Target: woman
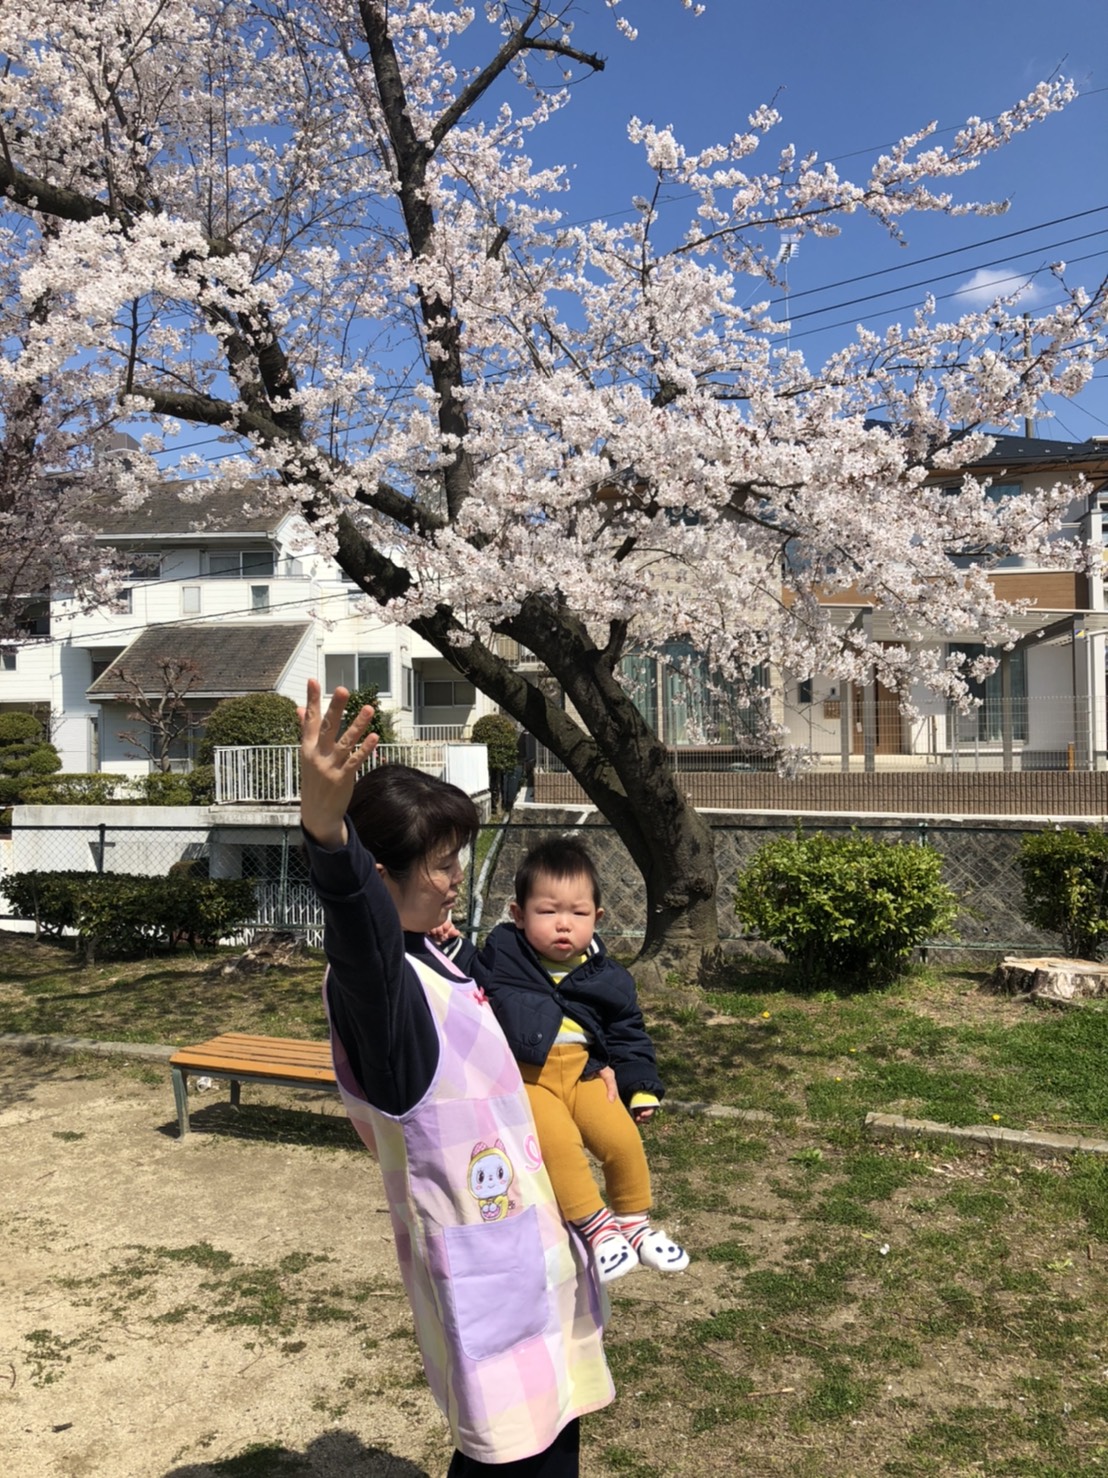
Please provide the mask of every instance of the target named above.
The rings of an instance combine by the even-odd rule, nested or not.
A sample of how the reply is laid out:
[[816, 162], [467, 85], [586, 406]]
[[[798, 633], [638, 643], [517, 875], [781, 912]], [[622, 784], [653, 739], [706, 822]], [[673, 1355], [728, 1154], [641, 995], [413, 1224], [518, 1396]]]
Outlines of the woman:
[[358, 769], [377, 746], [368, 706], [338, 735], [348, 692], [337, 688], [322, 715], [319, 683], [312, 681], [301, 717], [301, 818], [314, 884], [325, 910], [326, 997], [336, 1074], [348, 1113], [362, 1138], [380, 1159], [400, 1262], [429, 1384], [451, 1427], [457, 1448], [447, 1478], [490, 1472], [498, 1478], [575, 1478], [579, 1471], [579, 1416], [609, 1403], [614, 1394], [602, 1351], [601, 1302], [586, 1254], [559, 1219], [518, 1069], [480, 988], [440, 954], [425, 936], [447, 919], [463, 877], [459, 854], [475, 837], [480, 820], [471, 800], [455, 787], [403, 766], [381, 766], [355, 784]]

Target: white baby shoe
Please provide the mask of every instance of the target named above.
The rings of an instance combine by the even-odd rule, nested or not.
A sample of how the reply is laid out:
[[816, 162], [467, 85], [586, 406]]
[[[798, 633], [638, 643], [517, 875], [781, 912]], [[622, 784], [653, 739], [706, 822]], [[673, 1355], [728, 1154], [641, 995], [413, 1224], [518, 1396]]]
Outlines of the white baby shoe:
[[604, 1238], [593, 1247], [592, 1251], [600, 1282], [607, 1283], [615, 1280], [634, 1270], [639, 1264], [640, 1259], [631, 1243], [619, 1233]]
[[690, 1259], [688, 1253], [681, 1247], [670, 1239], [664, 1230], [650, 1228], [638, 1243], [638, 1258], [641, 1264], [659, 1271], [674, 1272], [682, 1271], [688, 1267]]

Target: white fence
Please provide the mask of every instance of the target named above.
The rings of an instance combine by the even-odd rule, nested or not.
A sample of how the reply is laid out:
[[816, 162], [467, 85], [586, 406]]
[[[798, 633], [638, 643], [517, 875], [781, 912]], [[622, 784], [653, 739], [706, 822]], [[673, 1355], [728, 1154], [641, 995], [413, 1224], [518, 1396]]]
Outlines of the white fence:
[[[299, 748], [293, 745], [215, 747], [214, 756], [216, 805], [255, 804], [297, 804], [300, 793], [300, 771]], [[417, 741], [410, 743], [379, 745], [367, 769], [374, 764], [404, 764], [455, 784], [471, 795], [480, 795], [489, 789], [487, 746], [464, 743]]]

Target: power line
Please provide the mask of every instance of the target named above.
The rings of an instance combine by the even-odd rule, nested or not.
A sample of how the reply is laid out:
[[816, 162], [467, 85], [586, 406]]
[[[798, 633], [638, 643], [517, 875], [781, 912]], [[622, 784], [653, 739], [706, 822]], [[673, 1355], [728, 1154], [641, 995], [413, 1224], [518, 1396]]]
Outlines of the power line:
[[[1056, 248], [1107, 235], [1108, 227], [1043, 245], [1035, 246], [1013, 255], [977, 263], [972, 267], [961, 267], [949, 272], [913, 282], [900, 284], [894, 288], [809, 310], [799, 314], [788, 314], [789, 321], [792, 322], [868, 302], [900, 292], [928, 286], [930, 282], [942, 282], [954, 277], [959, 277], [972, 270], [980, 271], [987, 268], [1004, 264], [1025, 255], [1053, 252]], [[998, 279], [998, 283], [1012, 279], [1011, 277]], [[1090, 259], [1082, 256], [1073, 260], [1080, 261]], [[1023, 274], [1015, 273], [1016, 278]], [[963, 289], [970, 292], [974, 289]]]
[[1066, 223], [1108, 210], [1108, 205], [1102, 205], [1010, 232], [1000, 234], [969, 245], [934, 253], [911, 262], [877, 270], [797, 292], [790, 292], [790, 299], [795, 299], [906, 270], [931, 262], [951, 257], [1058, 225]]
[[[791, 337], [800, 338], [817, 333], [829, 332], [835, 328], [855, 326], [859, 319], [855, 317], [851, 319], [809, 328]], [[997, 279], [994, 285], [999, 286], [1004, 282], [1008, 282], [1032, 279], [1048, 268], [1042, 267], [1030, 273], [1015, 273], [1003, 278]], [[936, 301], [945, 301], [978, 290], [973, 288], [961, 288], [948, 293], [935, 295]], [[909, 302], [882, 311], [893, 314], [912, 310], [918, 306], [918, 302]], [[1074, 264], [1100, 257], [1102, 253], [1096, 252], [1072, 259]], [[1049, 307], [1060, 306], [1066, 299], [1061, 299]], [[864, 302], [868, 299], [858, 299], [857, 302]], [[849, 306], [849, 303], [835, 306]], [[827, 311], [834, 311], [831, 307]]]
[[[291, 610], [323, 601], [323, 597], [317, 593], [297, 599], [277, 602], [260, 611], [253, 606], [193, 616], [182, 616], [173, 620], [136, 623], [130, 626], [82, 632], [80, 638], [82, 645], [90, 640], [104, 639], [105, 643], [115, 636], [130, 636], [154, 629], [210, 624], [238, 616], [251, 616], [264, 625], [265, 619], [276, 611]], [[72, 615], [52, 613], [50, 623], [76, 620], [81, 613], [75, 611]], [[147, 588], [154, 588], [159, 584], [178, 583], [173, 580], [162, 582], [148, 582]], [[195, 580], [209, 580], [209, 577], [190, 577]], [[359, 589], [356, 593], [361, 597], [366, 593]], [[383, 619], [381, 624], [391, 624]], [[51, 640], [59, 639], [52, 635]]]

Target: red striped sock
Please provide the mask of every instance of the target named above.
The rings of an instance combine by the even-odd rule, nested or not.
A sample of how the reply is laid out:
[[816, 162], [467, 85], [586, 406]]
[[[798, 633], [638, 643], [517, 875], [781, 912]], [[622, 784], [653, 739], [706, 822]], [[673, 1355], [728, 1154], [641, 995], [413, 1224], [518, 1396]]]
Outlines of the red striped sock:
[[642, 1239], [650, 1230], [649, 1218], [646, 1212], [632, 1214], [614, 1214], [615, 1227], [631, 1244], [638, 1251]]
[[620, 1228], [613, 1213], [605, 1206], [589, 1217], [572, 1222], [593, 1249], [601, 1242], [620, 1233]]

